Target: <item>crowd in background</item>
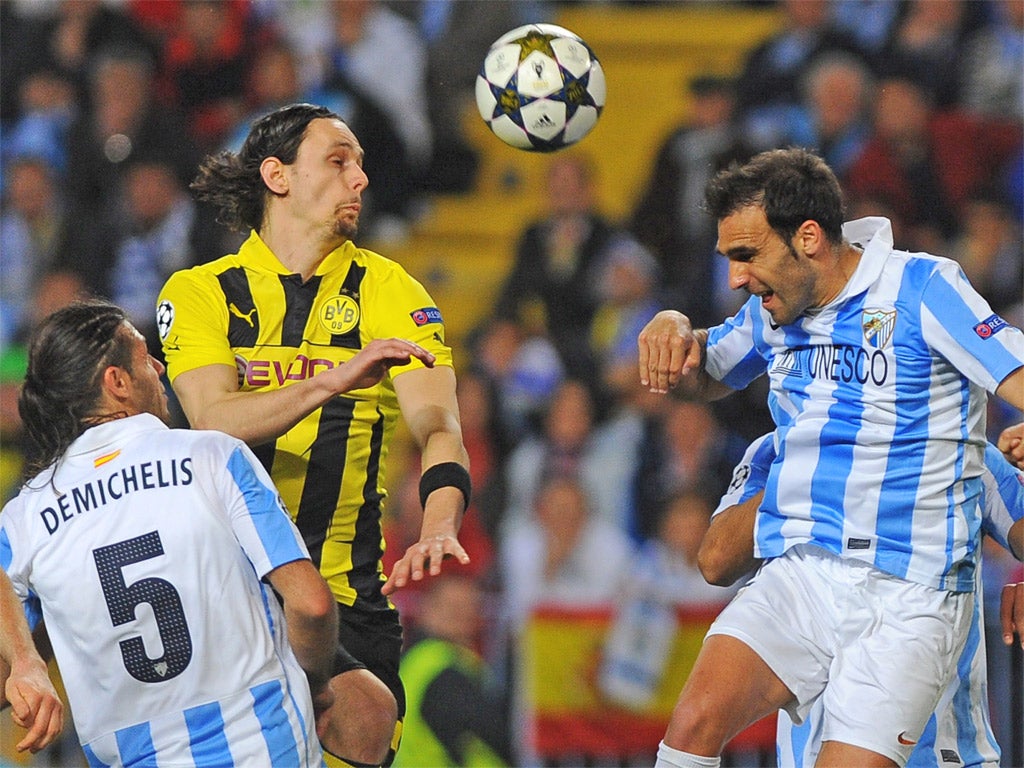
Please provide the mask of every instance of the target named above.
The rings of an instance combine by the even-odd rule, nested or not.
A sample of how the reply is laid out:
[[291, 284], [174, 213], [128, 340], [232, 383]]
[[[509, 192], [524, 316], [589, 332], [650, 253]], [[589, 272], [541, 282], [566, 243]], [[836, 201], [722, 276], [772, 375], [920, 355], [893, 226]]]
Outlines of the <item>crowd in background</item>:
[[[897, 248], [943, 254], [959, 260], [970, 280], [1008, 322], [1022, 326], [1024, 169], [1024, 0], [780, 0], [781, 29], [751, 51], [737, 77], [699, 76], [688, 83], [693, 108], [658, 149], [645, 187], [624, 221], [614, 221], [597, 207], [595, 170], [582, 155], [552, 156], [545, 179], [549, 215], [525, 226], [491, 314], [480, 319], [458, 368], [460, 406], [475, 495], [460, 536], [474, 562], [450, 569], [487, 592], [487, 601], [461, 599], [484, 614], [473, 643], [499, 679], [514, 667], [513, 639], [535, 604], [609, 605], [642, 585], [661, 584], [666, 602], [722, 605], [733, 592], [705, 585], [696, 568], [696, 547], [735, 464], [749, 441], [773, 428], [764, 388], [753, 387], [710, 406], [646, 393], [637, 384], [635, 335], [658, 308], [680, 307], [702, 326], [718, 323], [743, 301], [728, 288], [725, 260], [715, 254], [715, 222], [698, 212], [704, 185], [714, 170], [766, 148], [796, 144], [816, 148], [835, 169], [848, 193], [849, 218], [880, 214], [892, 219]], [[238, 148], [255, 116], [295, 100], [325, 104], [347, 119], [365, 148], [370, 187], [364, 200], [362, 238], [385, 243], [414, 224], [432, 193], [472, 194], [479, 166], [473, 145], [452, 128], [488, 44], [516, 24], [554, 17], [558, 2], [417, 1], [159, 0], [0, 2], [0, 154], [4, 202], [0, 211], [0, 375], [4, 454], [17, 445], [17, 418], [9, 394], [19, 381], [24, 339], [41, 315], [87, 291], [124, 305], [159, 356], [152, 303], [170, 272], [234, 251], [240, 241], [189, 195], [188, 185], [203, 154]], [[417, 460], [409, 456], [407, 472], [392, 477], [386, 533], [390, 553], [418, 537]], [[396, 596], [410, 637], [421, 635], [420, 619], [425, 588], [416, 584]], [[1014, 566], [993, 548], [986, 561], [989, 610]], [[1019, 416], [992, 410], [991, 436]], [[989, 676], [995, 697], [1005, 697], [1006, 672]], [[1009, 712], [994, 710], [997, 733], [1008, 734]], [[13, 468], [4, 463], [4, 497], [14, 491]], [[998, 638], [989, 645], [993, 664], [1005, 663]], [[505, 717], [511, 701], [497, 697], [494, 716]]]

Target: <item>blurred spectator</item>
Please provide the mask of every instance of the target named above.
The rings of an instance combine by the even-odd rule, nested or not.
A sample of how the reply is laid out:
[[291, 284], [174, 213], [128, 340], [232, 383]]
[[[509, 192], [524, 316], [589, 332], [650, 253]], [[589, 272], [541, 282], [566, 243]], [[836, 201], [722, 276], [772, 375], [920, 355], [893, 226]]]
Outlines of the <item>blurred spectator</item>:
[[878, 56], [891, 37], [905, 7], [905, 3], [900, 0], [831, 0], [832, 20], [836, 27], [844, 33], [853, 37], [867, 56], [873, 59]]
[[561, 384], [551, 398], [545, 418], [543, 434], [525, 439], [512, 451], [506, 465], [507, 502], [501, 525], [502, 538], [508, 537], [510, 531], [531, 520], [543, 479], [551, 474], [577, 478], [594, 516], [624, 531], [632, 512], [631, 484], [637, 466], [638, 436], [630, 436], [627, 423], [612, 420], [598, 425], [590, 389], [579, 380], [569, 379]]
[[61, 193], [61, 184], [55, 169], [45, 158], [28, 155], [10, 159], [5, 165], [5, 191], [0, 219], [0, 347], [25, 339], [37, 308], [33, 302], [42, 301], [35, 296], [44, 278], [56, 270], [83, 271], [101, 248], [100, 242], [105, 233], [87, 218], [73, 217]]
[[729, 441], [710, 405], [700, 402], [672, 399], [662, 417], [648, 424], [649, 431], [644, 440], [636, 476], [637, 502], [636, 536], [643, 541], [656, 535], [659, 518], [668, 500], [681, 489], [698, 484], [706, 485], [712, 493], [721, 495], [729, 483], [734, 462], [729, 452]]
[[960, 59], [960, 104], [972, 113], [991, 118], [1003, 118], [1015, 116], [1024, 119], [1024, 91], [1021, 74], [1024, 70], [1024, 0], [996, 0], [989, 4], [993, 17], [989, 22], [972, 33], [964, 41]]
[[157, 53], [157, 45], [123, 8], [102, 0], [59, 0], [49, 3], [28, 3], [0, 2], [2, 44], [0, 48], [0, 112], [6, 121], [22, 116], [22, 105], [19, 101], [20, 87], [25, 77], [42, 70], [60, 73], [70, 80], [77, 92], [85, 94], [91, 61], [104, 49], [129, 47], [143, 49], [152, 57]]
[[1024, 290], [1024, 243], [1022, 239], [1021, 222], [1005, 199], [999, 194], [980, 190], [968, 197], [964, 210], [960, 237], [952, 244], [950, 255], [958, 260], [971, 283], [988, 301], [997, 313], [1002, 313], [1021, 303]]
[[543, 325], [556, 348], [569, 375], [586, 379], [593, 370], [592, 355], [586, 342], [597, 301], [595, 290], [597, 279], [596, 271], [602, 255], [617, 228], [596, 208], [594, 167], [584, 155], [566, 154], [553, 158], [547, 169], [544, 214], [525, 228], [518, 241], [514, 263], [499, 290], [494, 313], [497, 317], [527, 321], [531, 310], [539, 308], [544, 316]]
[[470, 342], [475, 367], [487, 381], [494, 393], [496, 408], [494, 418], [505, 453], [539, 429], [549, 399], [565, 375], [564, 367], [554, 346], [544, 334], [531, 334], [517, 321], [501, 318], [485, 319], [473, 333]]
[[[123, 186], [125, 162], [137, 155], [164, 157], [183, 181], [192, 179], [199, 160], [198, 150], [190, 139], [181, 112], [156, 102], [154, 87], [154, 63], [144, 50], [119, 48], [104, 50], [97, 55], [90, 67], [88, 109], [74, 125], [69, 136], [68, 188], [74, 202], [92, 211], [93, 216], [111, 228], [112, 240], [121, 235], [121, 213], [117, 207], [124, 194]], [[98, 271], [105, 272], [106, 265], [97, 266]]]
[[185, 116], [193, 140], [203, 151], [211, 151], [220, 147], [230, 129], [244, 113], [244, 94], [246, 73], [269, 38], [269, 32], [257, 25], [249, 11], [249, 4], [240, 0], [179, 0], [171, 4], [176, 8], [176, 16], [171, 27], [172, 31], [165, 43], [159, 69], [163, 99], [178, 106]]
[[963, 0], [907, 0], [905, 11], [893, 30], [891, 38], [876, 59], [882, 73], [898, 71], [924, 89], [932, 102], [939, 110], [954, 107], [959, 103], [959, 60], [966, 36], [984, 17], [987, 4]]
[[173, 272], [198, 264], [224, 252], [225, 231], [213, 221], [207, 209], [199, 207], [169, 162], [158, 156], [151, 157], [136, 155], [125, 162], [123, 213], [127, 230], [125, 236], [118, 242], [110, 274], [104, 282], [110, 286], [111, 299], [126, 310], [134, 326], [145, 336], [152, 355], [162, 360], [161, 344], [157, 334], [155, 315], [156, 298], [162, 286]]
[[979, 186], [1001, 177], [1011, 160], [1021, 151], [1022, 137], [1020, 120], [984, 121], [960, 111], [936, 112], [926, 90], [906, 76], [894, 75], [880, 81], [875, 103], [872, 135], [860, 156], [852, 164], [847, 175], [846, 189], [851, 196], [877, 197], [889, 202], [907, 226], [907, 240], [902, 246], [914, 250], [955, 237], [964, 204], [969, 194]]
[[63, 174], [67, 170], [68, 133], [79, 112], [79, 94], [73, 80], [62, 71], [52, 67], [43, 66], [25, 76], [19, 85], [18, 118], [4, 121], [4, 129], [0, 136], [0, 156], [5, 161], [13, 157], [30, 155], [44, 158], [58, 172]]
[[820, 54], [801, 79], [802, 101], [790, 109], [778, 111], [777, 119], [764, 126], [748, 124], [747, 129], [754, 135], [757, 146], [767, 148], [794, 145], [815, 148], [842, 179], [851, 164], [863, 150], [871, 131], [870, 105], [872, 101], [874, 77], [862, 58], [843, 52]]
[[716, 223], [701, 210], [705, 185], [713, 174], [732, 160], [745, 157], [749, 152], [734, 123], [736, 83], [728, 77], [700, 76], [689, 82], [691, 102], [688, 118], [667, 137], [660, 146], [644, 189], [631, 216], [629, 228], [657, 257], [663, 277], [662, 298], [670, 305], [692, 307], [694, 323], [710, 326], [725, 314], [717, 302], [715, 245], [717, 238]]
[[529, 518], [514, 527], [499, 547], [506, 611], [513, 632], [518, 632], [534, 607], [543, 604], [558, 604], [575, 607], [604, 606], [614, 602], [627, 581], [634, 550], [629, 539], [619, 527], [592, 512], [588, 496], [581, 482], [571, 476], [561, 475], [555, 467], [539, 485]]
[[604, 390], [616, 399], [624, 392], [637, 388], [637, 336], [646, 323], [664, 306], [655, 290], [659, 284], [660, 273], [657, 261], [645, 247], [631, 237], [621, 235], [610, 243], [598, 271], [598, 294], [600, 302], [591, 327], [591, 346], [599, 363], [598, 369]]
[[496, 767], [510, 764], [508, 717], [493, 675], [478, 651], [481, 627], [486, 617], [485, 605], [486, 595], [472, 578], [446, 573], [431, 580], [422, 597], [420, 620], [415, 629], [408, 633], [410, 643], [401, 660], [402, 676], [408, 700], [401, 745], [394, 762], [395, 768], [435, 768], [439, 766], [481, 766]]
[[828, 53], [844, 52], [867, 59], [855, 37], [836, 25], [830, 15], [831, 7], [829, 0], [780, 0], [779, 5], [784, 15], [781, 30], [754, 48], [745, 58], [738, 84], [738, 111], [741, 122], [763, 125], [786, 119], [785, 112], [800, 102], [800, 81], [819, 56]]

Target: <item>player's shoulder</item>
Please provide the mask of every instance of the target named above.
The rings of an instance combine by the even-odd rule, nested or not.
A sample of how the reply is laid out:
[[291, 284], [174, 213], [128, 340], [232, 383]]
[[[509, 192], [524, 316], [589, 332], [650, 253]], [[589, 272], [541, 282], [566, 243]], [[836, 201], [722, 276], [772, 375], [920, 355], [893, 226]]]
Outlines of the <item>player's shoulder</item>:
[[166, 281], [161, 291], [161, 298], [170, 298], [183, 299], [195, 296], [196, 293], [205, 294], [223, 292], [219, 276], [232, 269], [239, 268], [247, 268], [244, 260], [240, 258], [238, 254], [230, 254], [220, 258], [174, 272]]
[[386, 279], [394, 277], [401, 278], [409, 278], [409, 273], [399, 262], [370, 249], [358, 246], [353, 243], [351, 252], [353, 261], [366, 269], [368, 273], [379, 279]]

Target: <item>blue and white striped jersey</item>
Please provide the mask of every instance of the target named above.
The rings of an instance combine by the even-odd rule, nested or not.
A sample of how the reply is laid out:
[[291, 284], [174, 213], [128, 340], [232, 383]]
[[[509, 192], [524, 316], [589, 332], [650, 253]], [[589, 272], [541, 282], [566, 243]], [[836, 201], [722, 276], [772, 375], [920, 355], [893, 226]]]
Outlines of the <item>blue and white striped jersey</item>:
[[770, 375], [769, 405], [778, 428], [776, 434], [778, 458], [771, 467], [756, 530], [756, 553], [761, 557], [776, 556], [795, 544], [809, 542], [840, 555], [863, 560], [892, 575], [943, 590], [973, 590], [983, 462], [986, 394], [1024, 363], [1024, 334], [998, 317], [968, 282], [957, 264], [949, 259], [893, 250], [890, 222], [871, 217], [844, 225], [844, 237], [865, 249], [854, 274], [834, 301], [786, 326], [775, 326], [754, 295], [733, 318], [709, 331], [706, 364], [708, 375], [738, 390], [763, 373]]
[[[1000, 754], [989, 720], [986, 658], [983, 629], [983, 607], [979, 588], [967, 640], [959, 661], [957, 677], [946, 690], [908, 762], [909, 768], [941, 768], [946, 765], [983, 766], [998, 767]], [[982, 530], [1009, 550], [1007, 539], [1011, 526], [1024, 517], [1024, 473], [1012, 466], [993, 445], [987, 443], [982, 481]], [[820, 748], [822, 717], [821, 704], [816, 704], [801, 726], [794, 725], [785, 712], [780, 710], [777, 731], [777, 753], [780, 768], [803, 768], [813, 766]], [[733, 480], [717, 509], [716, 513], [750, 498], [763, 489], [774, 457], [773, 441], [770, 433], [754, 441], [734, 470]]]
[[217, 432], [170, 430], [154, 417], [144, 414], [92, 427], [76, 440], [58, 464], [29, 482], [0, 515], [0, 564], [10, 576], [32, 625], [44, 620], [68, 694], [75, 725], [90, 765], [320, 766], [322, 759], [307, 681], [287, 641], [283, 610], [263, 577], [277, 567], [309, 556], [266, 472], [243, 442]]

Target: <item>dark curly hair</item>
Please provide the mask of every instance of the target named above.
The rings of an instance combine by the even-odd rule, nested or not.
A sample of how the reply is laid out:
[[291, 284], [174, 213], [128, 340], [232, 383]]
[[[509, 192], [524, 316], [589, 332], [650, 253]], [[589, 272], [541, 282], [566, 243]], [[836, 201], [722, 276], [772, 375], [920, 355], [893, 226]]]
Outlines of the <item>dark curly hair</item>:
[[734, 163], [709, 180], [705, 190], [705, 210], [718, 221], [747, 206], [756, 205], [763, 207], [769, 225], [785, 242], [789, 242], [803, 222], [810, 219], [817, 222], [830, 242], [836, 244], [842, 242], [842, 226], [845, 208], [842, 190], [834, 173], [819, 156], [801, 147], [764, 151], [743, 164]]
[[275, 157], [285, 164], [293, 164], [309, 123], [318, 118], [343, 119], [326, 107], [302, 103], [283, 107], [262, 117], [254, 123], [241, 149], [237, 154], [226, 150], [205, 158], [200, 165], [198, 174], [190, 186], [199, 199], [213, 204], [218, 210], [217, 220], [234, 231], [258, 230], [262, 222], [268, 190], [261, 179], [260, 164], [268, 157]]
[[27, 373], [19, 396], [18, 407], [28, 441], [26, 477], [33, 477], [60, 458], [75, 439], [91, 426], [101, 394], [101, 380], [106, 367], [113, 365], [131, 371], [133, 338], [128, 332], [128, 315], [120, 307], [101, 300], [89, 300], [72, 304], [49, 315], [34, 332], [29, 348]]

